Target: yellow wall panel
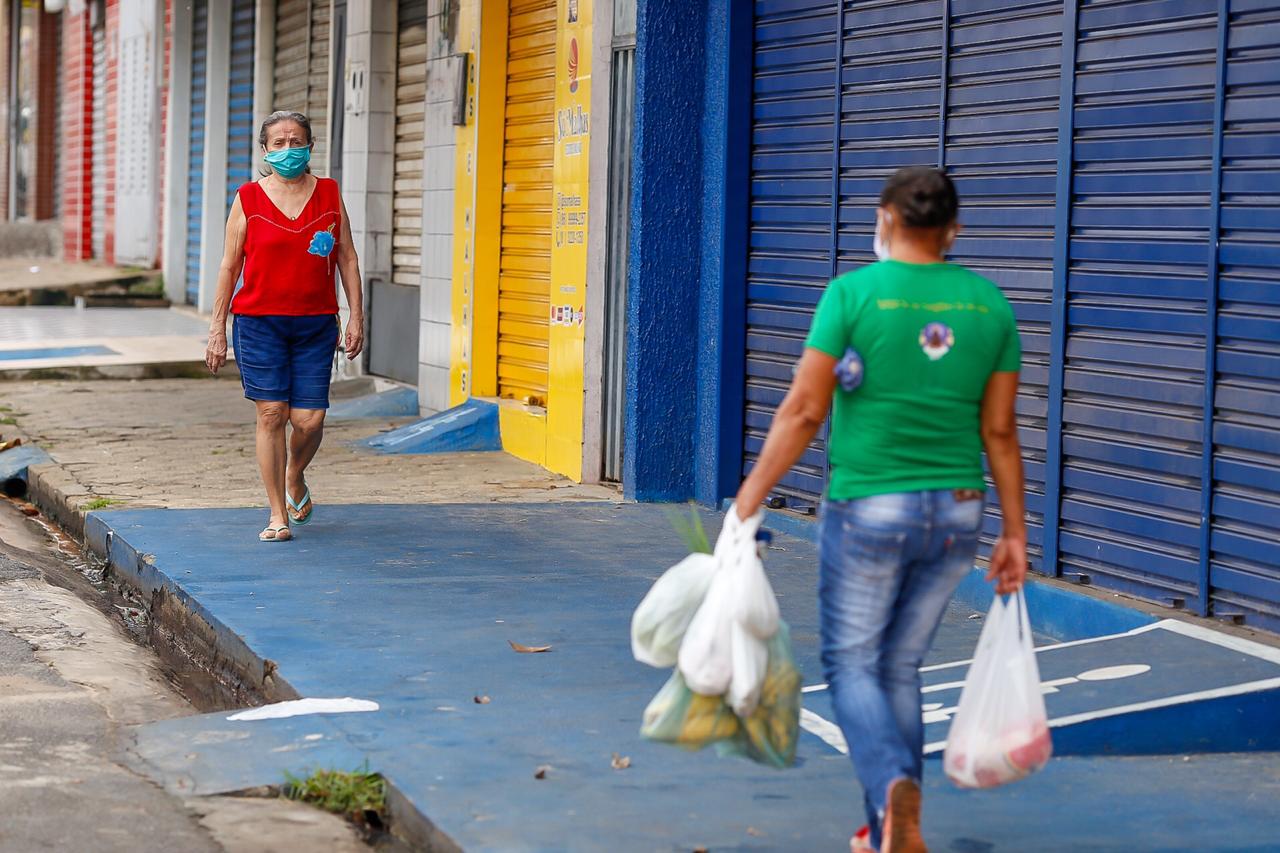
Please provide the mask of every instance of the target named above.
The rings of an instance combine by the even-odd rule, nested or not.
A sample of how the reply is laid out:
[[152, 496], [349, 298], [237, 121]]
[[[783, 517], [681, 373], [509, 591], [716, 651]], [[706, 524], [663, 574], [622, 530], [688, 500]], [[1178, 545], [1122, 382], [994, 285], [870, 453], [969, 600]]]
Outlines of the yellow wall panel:
[[577, 480], [582, 479], [585, 316], [587, 260], [586, 248], [590, 125], [592, 29], [592, 0], [559, 0], [559, 27], [556, 59], [555, 219], [551, 257], [552, 281], [549, 374], [547, 468]]

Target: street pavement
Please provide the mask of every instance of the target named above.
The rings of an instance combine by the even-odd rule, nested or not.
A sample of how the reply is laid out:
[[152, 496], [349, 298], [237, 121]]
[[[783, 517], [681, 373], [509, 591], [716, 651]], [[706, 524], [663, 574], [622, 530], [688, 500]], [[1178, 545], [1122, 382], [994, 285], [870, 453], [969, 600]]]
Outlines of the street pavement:
[[[645, 742], [637, 734], [641, 711], [666, 675], [630, 660], [626, 621], [647, 586], [683, 551], [662, 508], [620, 504], [610, 489], [576, 486], [500, 454], [383, 457], [356, 450], [350, 443], [403, 421], [353, 421], [334, 426], [313, 470], [317, 517], [289, 544], [263, 545], [254, 539], [264, 517], [252, 462], [250, 416], [236, 384], [220, 380], [5, 385], [25, 433], [49, 443], [73, 504], [95, 494], [123, 500], [98, 519], [197, 610], [279, 668], [279, 674], [303, 696], [376, 700], [378, 712], [248, 722], [228, 720], [229, 712], [166, 720], [135, 729], [130, 750], [134, 766], [175, 792], [203, 794], [270, 782], [319, 766], [351, 768], [368, 761], [450, 839], [475, 850], [689, 850], [693, 849], [840, 850], [861, 820], [858, 790], [847, 758], [811, 727], [802, 737], [799, 767], [781, 771]], [[959, 851], [1276, 850], [1280, 757], [1261, 753], [1059, 758], [1034, 778], [996, 791], [964, 792], [951, 787], [931, 760], [926, 773], [927, 837], [934, 849]], [[818, 687], [814, 549], [804, 540], [780, 534], [767, 562], [809, 686]], [[930, 664], [969, 658], [982, 623], [973, 609], [957, 603], [949, 611]], [[820, 689], [805, 704], [820, 718], [831, 714]], [[553, 646], [546, 654], [517, 654], [508, 642]], [[1097, 666], [1123, 663], [1097, 643]], [[1072, 676], [1092, 666], [1087, 658], [1068, 660]], [[627, 769], [613, 769], [614, 753], [632, 759]], [[1051, 703], [1081, 699], [1064, 687]], [[1164, 629], [1143, 625], [1133, 642]]]

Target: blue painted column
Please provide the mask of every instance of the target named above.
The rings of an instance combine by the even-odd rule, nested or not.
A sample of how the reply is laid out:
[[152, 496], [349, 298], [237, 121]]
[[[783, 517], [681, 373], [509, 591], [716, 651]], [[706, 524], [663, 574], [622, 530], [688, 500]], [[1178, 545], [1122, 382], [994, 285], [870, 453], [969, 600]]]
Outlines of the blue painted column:
[[697, 420], [695, 438], [693, 497], [704, 504], [717, 504], [721, 498], [735, 494], [741, 479], [745, 406], [746, 271], [749, 229], [753, 3], [712, 0], [706, 4], [705, 94], [701, 133], [704, 192], [697, 373]]
[[623, 480], [626, 497], [641, 500], [684, 500], [692, 494], [699, 376], [701, 362], [699, 273], [702, 267], [701, 240], [706, 193], [702, 176], [704, 81], [709, 63], [705, 51], [707, 5], [670, 0], [642, 0], [638, 7], [632, 193], [627, 318], [627, 383]]

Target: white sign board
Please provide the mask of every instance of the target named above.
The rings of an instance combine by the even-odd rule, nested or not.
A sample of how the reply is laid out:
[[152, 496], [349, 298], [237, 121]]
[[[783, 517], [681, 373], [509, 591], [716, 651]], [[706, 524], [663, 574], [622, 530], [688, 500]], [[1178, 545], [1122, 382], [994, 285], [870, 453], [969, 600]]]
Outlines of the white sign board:
[[150, 267], [155, 263], [159, 238], [158, 215], [159, 200], [158, 191], [160, 163], [159, 78], [159, 56], [157, 46], [157, 0], [120, 0], [119, 12], [118, 78], [115, 215], [116, 219], [115, 256], [117, 264]]

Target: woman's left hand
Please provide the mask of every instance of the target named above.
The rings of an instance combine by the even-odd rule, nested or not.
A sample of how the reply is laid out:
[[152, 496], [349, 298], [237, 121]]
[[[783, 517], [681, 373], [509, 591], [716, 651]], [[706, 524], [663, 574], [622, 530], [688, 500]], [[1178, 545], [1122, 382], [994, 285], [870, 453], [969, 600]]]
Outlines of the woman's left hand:
[[348, 321], [345, 336], [345, 354], [348, 359], [352, 359], [359, 355], [363, 348], [364, 340], [364, 322], [362, 317], [351, 317]]

